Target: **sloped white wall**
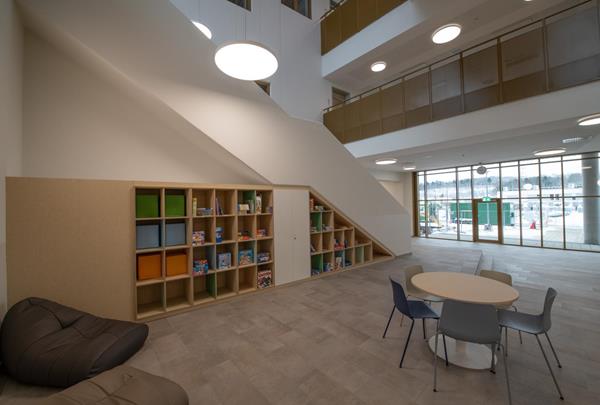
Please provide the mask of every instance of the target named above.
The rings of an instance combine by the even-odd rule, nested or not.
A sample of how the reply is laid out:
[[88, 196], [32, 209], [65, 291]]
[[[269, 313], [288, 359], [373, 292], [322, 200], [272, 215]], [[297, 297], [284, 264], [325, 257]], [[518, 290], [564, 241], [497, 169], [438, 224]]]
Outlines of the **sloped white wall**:
[[146, 100], [152, 100], [155, 112], [182, 126], [190, 124], [198, 130], [197, 137], [208, 136], [270, 182], [276, 184], [310, 185], [396, 254], [410, 252], [410, 223], [407, 213], [383, 188], [321, 124], [291, 118], [253, 83], [242, 82], [226, 77], [216, 67], [213, 62], [214, 46], [170, 3], [158, 0], [140, 2], [136, 1], [108, 0], [102, 2], [67, 0], [21, 0], [27, 10], [29, 25], [37, 29], [61, 47], [79, 53], [110, 71]]
[[22, 54], [23, 30], [19, 16], [13, 0], [0, 0], [0, 320], [6, 311], [6, 228], [5, 205], [5, 177], [21, 175], [21, 168], [22, 105]]

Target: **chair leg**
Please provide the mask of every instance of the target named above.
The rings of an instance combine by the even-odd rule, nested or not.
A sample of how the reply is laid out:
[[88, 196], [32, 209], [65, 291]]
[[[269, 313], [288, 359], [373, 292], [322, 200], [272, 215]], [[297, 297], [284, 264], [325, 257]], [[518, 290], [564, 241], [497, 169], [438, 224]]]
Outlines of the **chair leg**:
[[[437, 393], [437, 351], [438, 347], [439, 329], [439, 320], [437, 321], [436, 330], [435, 340], [434, 357], [434, 374], [433, 391]], [[445, 340], [444, 338], [444, 342], [445, 344]], [[446, 355], [446, 359], [447, 361], [447, 357]]]
[[[493, 344], [491, 346], [492, 357], [491, 355], [491, 363], [490, 372], [494, 374], [496, 373], [495, 368], [495, 356], [496, 346], [497, 345]], [[500, 346], [499, 344], [498, 346]]]
[[422, 319], [423, 336], [424, 340], [428, 339], [426, 337], [426, 331], [425, 318]]
[[505, 356], [508, 356], [508, 329], [506, 326], [504, 329], [505, 341], [504, 346]]
[[403, 362], [407, 349], [410, 339], [413, 330], [414, 324], [414, 319], [412, 319], [411, 325], [408, 336], [406, 340], [406, 341], [402, 356], [399, 366], [399, 368], [402, 368]]
[[444, 348], [445, 358], [446, 367], [450, 366], [449, 365], [447, 350], [445, 335], [442, 335]]
[[538, 335], [535, 335], [537, 341], [546, 363], [557, 390], [559, 394], [561, 400], [564, 400], [564, 397], [561, 391], [556, 378], [544, 350]]
[[509, 405], [512, 405], [512, 400], [511, 393], [509, 376], [508, 367], [508, 363], [506, 359], [506, 354], [505, 350], [503, 350], [502, 346], [500, 343], [501, 351], [501, 355], [503, 359], [503, 363], [505, 372], [505, 376], [507, 388], [508, 396], [508, 401]]
[[[522, 333], [521, 331], [518, 331], [520, 342], [520, 344], [523, 344]], [[518, 311], [517, 307], [513, 305], [512, 308], [513, 308], [515, 312], [519, 312]]]
[[384, 331], [384, 333], [382, 337], [384, 339], [388, 330], [389, 326], [393, 316], [395, 310], [395, 306], [394, 306], [391, 313], [387, 323], [386, 327]]
[[547, 339], [554, 356], [557, 362], [558, 367], [561, 368], [562, 368], [562, 366], [558, 358], [557, 354], [549, 337], [546, 331], [545, 334], [545, 335]]

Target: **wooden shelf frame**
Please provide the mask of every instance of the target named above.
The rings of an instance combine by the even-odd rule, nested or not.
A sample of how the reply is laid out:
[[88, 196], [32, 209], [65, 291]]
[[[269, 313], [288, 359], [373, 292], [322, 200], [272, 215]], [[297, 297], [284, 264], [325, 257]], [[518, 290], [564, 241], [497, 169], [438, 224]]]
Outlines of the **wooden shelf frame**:
[[[196, 185], [178, 185], [158, 183], [136, 183], [134, 187], [134, 204], [138, 193], [154, 195], [159, 199], [157, 217], [134, 217], [134, 225], [159, 224], [159, 246], [135, 250], [134, 256], [151, 253], [161, 253], [161, 277], [145, 280], [137, 280], [137, 259], [134, 265], [135, 318], [139, 320], [153, 319], [193, 307], [259, 290], [256, 273], [267, 268], [272, 271], [272, 280], [275, 280], [274, 242], [273, 189], [265, 186], [217, 185], [204, 187]], [[186, 253], [186, 273], [166, 277], [166, 254]], [[175, 235], [186, 243], [167, 247], [166, 232], [167, 224], [185, 224], [184, 235]], [[184, 196], [184, 215], [167, 215], [167, 196]], [[238, 256], [240, 249], [253, 249], [253, 264], [238, 265]], [[218, 253], [231, 252], [231, 267], [224, 269], [218, 269]], [[240, 213], [238, 203], [243, 198], [254, 200], [252, 212]], [[208, 260], [208, 271], [194, 272], [194, 260]], [[262, 263], [256, 263], [259, 249], [270, 252], [270, 261]], [[218, 244], [216, 236], [218, 226], [223, 228], [222, 241]], [[240, 231], [243, 235], [249, 234], [250, 240], [239, 240]], [[264, 229], [266, 236], [257, 238], [258, 229]], [[169, 211], [173, 214], [181, 212], [169, 206]]]

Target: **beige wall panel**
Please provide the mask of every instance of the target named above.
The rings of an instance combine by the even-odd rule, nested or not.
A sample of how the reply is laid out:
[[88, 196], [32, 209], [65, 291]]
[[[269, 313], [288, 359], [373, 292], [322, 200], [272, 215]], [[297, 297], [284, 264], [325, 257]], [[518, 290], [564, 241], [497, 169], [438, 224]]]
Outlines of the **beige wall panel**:
[[123, 181], [64, 180], [36, 178], [7, 178], [7, 265], [8, 302], [10, 306], [24, 298], [34, 296], [50, 299], [96, 315], [120, 319], [134, 319], [133, 283], [134, 241], [132, 183]]

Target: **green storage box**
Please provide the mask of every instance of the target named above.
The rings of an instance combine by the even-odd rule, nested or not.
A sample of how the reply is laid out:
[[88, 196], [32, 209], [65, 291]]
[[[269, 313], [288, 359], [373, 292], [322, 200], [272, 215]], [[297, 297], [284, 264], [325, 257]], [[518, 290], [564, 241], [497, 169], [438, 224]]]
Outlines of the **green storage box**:
[[136, 194], [136, 218], [150, 218], [159, 217], [159, 196], [151, 194]]
[[167, 194], [165, 197], [165, 215], [168, 217], [181, 217], [185, 216], [185, 196], [177, 194]]

